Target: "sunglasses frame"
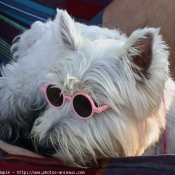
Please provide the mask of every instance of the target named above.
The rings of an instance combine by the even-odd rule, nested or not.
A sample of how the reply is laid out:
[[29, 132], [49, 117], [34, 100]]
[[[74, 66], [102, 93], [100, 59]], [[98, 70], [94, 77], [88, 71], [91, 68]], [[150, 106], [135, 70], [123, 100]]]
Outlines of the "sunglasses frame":
[[[44, 93], [46, 99], [49, 105], [55, 108], [59, 108], [58, 109], [63, 107], [67, 99], [68, 100], [69, 100], [71, 104], [71, 106], [73, 110], [73, 111], [78, 118], [85, 120], [90, 119], [94, 114], [95, 113], [100, 113], [109, 108], [109, 106], [107, 105], [105, 105], [98, 107], [95, 106], [94, 102], [91, 97], [87, 94], [83, 92], [80, 92], [76, 93], [72, 96], [67, 95], [62, 91], [61, 90], [63, 97], [63, 101], [61, 106], [57, 106], [59, 107], [53, 105], [49, 100], [47, 94], [47, 90], [48, 86], [51, 86], [49, 85], [45, 86], [40, 87], [40, 91]], [[83, 117], [78, 114], [75, 110], [74, 107], [73, 102], [74, 98], [78, 95], [81, 95], [86, 97], [89, 101], [91, 105], [92, 109], [92, 110], [91, 114], [87, 117]]]

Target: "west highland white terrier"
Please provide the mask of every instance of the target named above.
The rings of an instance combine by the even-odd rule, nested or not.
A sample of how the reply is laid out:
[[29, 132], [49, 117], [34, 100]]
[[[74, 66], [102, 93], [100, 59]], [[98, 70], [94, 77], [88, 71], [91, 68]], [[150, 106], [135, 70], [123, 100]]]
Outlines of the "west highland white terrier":
[[[73, 21], [66, 11], [57, 10], [56, 18], [52, 21], [50, 20], [45, 23], [39, 22], [34, 23], [31, 28], [18, 37], [12, 46], [13, 60], [11, 63], [1, 67], [0, 88], [0, 133], [1, 137], [7, 138], [11, 136], [13, 132], [20, 133], [24, 133], [33, 140], [34, 146], [41, 152], [59, 159], [68, 164], [75, 166], [88, 166], [93, 162], [97, 162], [97, 159], [104, 158], [127, 156], [154, 155], [168, 153], [175, 153], [175, 84], [171, 79], [169, 75], [168, 60], [169, 53], [166, 45], [159, 34], [159, 29], [149, 28], [140, 29], [135, 31], [128, 37], [117, 30], [111, 30], [94, 26], [88, 26]], [[35, 121], [30, 133], [30, 128], [33, 120]], [[39, 111], [39, 117], [34, 114]]]

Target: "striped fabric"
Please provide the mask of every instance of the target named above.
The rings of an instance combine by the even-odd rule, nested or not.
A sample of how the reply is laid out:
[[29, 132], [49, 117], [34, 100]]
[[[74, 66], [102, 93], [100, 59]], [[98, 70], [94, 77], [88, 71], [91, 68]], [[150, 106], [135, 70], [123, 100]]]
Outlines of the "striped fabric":
[[73, 174], [96, 175], [175, 175], [175, 157], [172, 155], [151, 156], [141, 157], [131, 157], [119, 158], [103, 159], [98, 161], [98, 169], [96, 164], [92, 165], [91, 168], [87, 169], [75, 168], [71, 168], [65, 165], [57, 159], [51, 158], [34, 158], [26, 156], [15, 155], [9, 154], [4, 151], [0, 148], [0, 171], [9, 171], [9, 174], [22, 174], [22, 170], [24, 174], [37, 174], [35, 173], [42, 174], [56, 174]]

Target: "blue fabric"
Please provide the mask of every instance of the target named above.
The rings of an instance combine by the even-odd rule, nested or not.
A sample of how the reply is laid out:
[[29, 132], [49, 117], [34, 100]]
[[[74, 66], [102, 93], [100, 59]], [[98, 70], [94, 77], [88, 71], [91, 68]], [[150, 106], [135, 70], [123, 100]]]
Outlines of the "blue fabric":
[[[6, 64], [11, 60], [8, 59], [4, 56], [0, 54], [0, 67], [2, 64]], [[1, 75], [1, 74], [0, 73], [0, 75]]]
[[[8, 62], [9, 64], [9, 60], [10, 62], [12, 58], [10, 52], [10, 46], [1, 39], [0, 40], [0, 66], [3, 65], [7, 64]], [[1, 73], [0, 75], [1, 77]]]
[[102, 20], [104, 9], [101, 11], [93, 18], [88, 22], [88, 25], [95, 25], [101, 27], [102, 27]]
[[23, 1], [19, 0], [15, 0], [11, 1], [7, 0], [2, 1], [4, 2], [0, 2], [0, 8], [1, 12], [19, 21], [28, 26], [30, 26], [33, 22], [38, 21], [45, 21], [49, 18], [53, 18], [55, 15], [57, 10], [46, 7], [28, 0]]

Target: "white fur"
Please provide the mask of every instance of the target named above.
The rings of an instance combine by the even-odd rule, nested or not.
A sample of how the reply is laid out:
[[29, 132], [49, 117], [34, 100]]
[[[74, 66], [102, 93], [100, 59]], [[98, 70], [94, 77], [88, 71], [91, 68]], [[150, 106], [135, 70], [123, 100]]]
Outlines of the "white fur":
[[[163, 150], [162, 135], [165, 128], [167, 129], [168, 147], [168, 153], [175, 153], [175, 114], [174, 105], [175, 85], [169, 76], [167, 47], [159, 34], [159, 29], [149, 28], [140, 29], [133, 32], [128, 38], [123, 34], [116, 30], [103, 29], [96, 26], [87, 26], [73, 21], [65, 11], [58, 10], [55, 20], [44, 23], [36, 22], [25, 32], [19, 37], [18, 42], [14, 43], [12, 47], [14, 62], [11, 63], [1, 68], [2, 77], [0, 77], [0, 137], [10, 137], [15, 127], [18, 134], [21, 130], [31, 137], [37, 149], [45, 146], [48, 150], [51, 148], [55, 150], [52, 156], [62, 160], [75, 166], [87, 166], [92, 162], [100, 158], [124, 156], [136, 156], [152, 154], [162, 154]], [[111, 107], [99, 114], [95, 114], [90, 120], [82, 120], [76, 117], [72, 110], [69, 100], [61, 109], [53, 108], [47, 105], [44, 95], [40, 91], [40, 87], [47, 84], [52, 84], [61, 89], [68, 95], [72, 95], [77, 92], [84, 92], [89, 94], [99, 105], [107, 104]], [[138, 47], [136, 47], [138, 41], [142, 41], [146, 38], [148, 33], [152, 35], [152, 60], [147, 72], [150, 75], [148, 79], [142, 75], [141, 70], [133, 61], [134, 56], [141, 54]], [[42, 110], [46, 106], [45, 110], [40, 113], [40, 117], [35, 120], [35, 116], [34, 112]], [[34, 118], [35, 122], [31, 133], [27, 130]], [[161, 101], [164, 96], [165, 104]]]

